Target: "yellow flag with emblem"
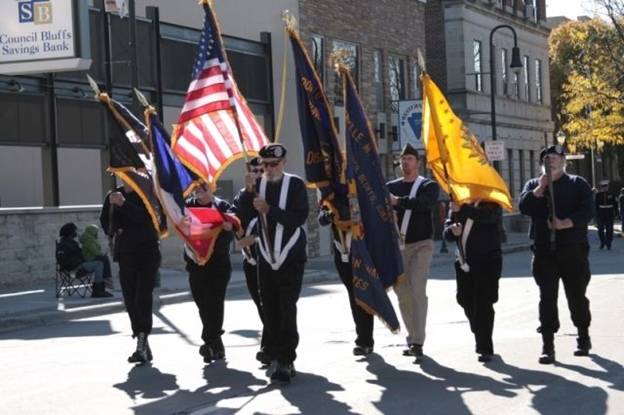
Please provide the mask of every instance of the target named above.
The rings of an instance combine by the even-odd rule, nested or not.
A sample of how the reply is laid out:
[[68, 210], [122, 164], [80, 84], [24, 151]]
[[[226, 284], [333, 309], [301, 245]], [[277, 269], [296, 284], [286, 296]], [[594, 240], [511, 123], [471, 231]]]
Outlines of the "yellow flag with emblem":
[[427, 162], [433, 173], [434, 177], [444, 190], [451, 195], [454, 201], [459, 204], [478, 201], [489, 201], [496, 202], [509, 211], [513, 209], [511, 196], [506, 183], [488, 161], [486, 154], [474, 136], [460, 118], [456, 116], [445, 97], [429, 75], [425, 73], [420, 77], [423, 85], [422, 135], [426, 151]]

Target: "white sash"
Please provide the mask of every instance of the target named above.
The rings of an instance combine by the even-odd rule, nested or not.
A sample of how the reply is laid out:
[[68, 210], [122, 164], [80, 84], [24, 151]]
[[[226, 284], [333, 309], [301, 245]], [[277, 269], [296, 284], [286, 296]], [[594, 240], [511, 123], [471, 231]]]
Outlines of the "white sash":
[[[461, 238], [459, 242], [463, 249], [464, 255], [466, 254], [467, 242], [472, 227], [474, 223], [474, 219], [468, 218], [465, 223], [462, 232]], [[460, 265], [460, 268], [465, 272], [470, 272], [470, 267], [465, 258], [460, 255], [459, 248], [456, 251], [456, 257]], [[474, 205], [476, 208], [479, 204], [478, 200]]]
[[340, 254], [342, 262], [347, 263], [349, 262], [349, 257], [351, 245], [352, 237], [352, 232], [348, 231], [344, 232], [338, 229], [336, 231], [340, 234], [341, 232], [344, 236], [345, 244], [344, 248], [340, 240], [334, 239], [334, 244], [336, 248]]
[[[400, 249], [404, 251], [405, 245], [405, 239], [409, 223], [411, 217], [412, 211], [411, 209], [405, 209], [400, 228]], [[414, 198], [420, 186], [425, 179], [423, 176], [418, 176], [414, 182], [411, 188], [408, 198]]]
[[[268, 229], [263, 230], [259, 245], [260, 251], [263, 257], [273, 270], [278, 270], [285, 261], [289, 252], [296, 243], [301, 233], [301, 227], [298, 227], [284, 247], [282, 249], [282, 242], [284, 230], [284, 226], [278, 222], [276, 223], [275, 236], [273, 246], [273, 258], [275, 258], [275, 262], [272, 261], [268, 248]], [[285, 173], [284, 174], [280, 191], [278, 207], [284, 211], [286, 208], [287, 198], [290, 180], [293, 175]], [[266, 200], [266, 193], [267, 181], [265, 177], [261, 177], [259, 195]]]

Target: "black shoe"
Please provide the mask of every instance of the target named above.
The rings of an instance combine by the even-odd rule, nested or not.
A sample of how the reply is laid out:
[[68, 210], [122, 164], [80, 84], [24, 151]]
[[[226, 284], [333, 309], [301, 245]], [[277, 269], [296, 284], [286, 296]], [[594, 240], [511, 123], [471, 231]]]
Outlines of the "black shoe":
[[577, 349], [574, 353], [575, 356], [588, 356], [589, 352], [592, 347], [591, 341], [589, 336], [581, 336], [577, 338]]
[[607, 250], [611, 250], [611, 246], [609, 243], [607, 246]]
[[284, 363], [278, 362], [275, 371], [271, 375], [270, 379], [273, 381], [288, 383], [290, 382], [292, 377], [296, 376], [296, 372], [293, 363], [286, 364]]
[[142, 364], [152, 360], [151, 351], [147, 343], [147, 335], [144, 333], [139, 333], [137, 336], [137, 346], [135, 351], [128, 359], [128, 363], [138, 363]]
[[414, 363], [421, 363], [424, 357], [423, 349], [422, 345], [415, 344], [412, 350], [413, 350], [413, 355], [415, 358]]
[[492, 354], [484, 353], [483, 353], [478, 356], [478, 361], [481, 362], [489, 362], [492, 360], [493, 356]]
[[105, 290], [105, 283], [103, 282], [99, 282], [97, 283], [93, 283], [92, 289], [92, 293], [91, 297], [94, 298], [105, 298], [112, 297], [113, 295]]
[[599, 249], [602, 250], [605, 246], [605, 244], [603, 243], [601, 243]]
[[364, 346], [356, 345], [353, 349], [353, 354], [356, 356], [366, 356], [372, 353], [373, 351], [373, 346]]
[[270, 365], [272, 361], [271, 357], [264, 349], [260, 349], [256, 354], [255, 358], [265, 366], [266, 366]]
[[402, 354], [404, 355], [402, 356], [414, 356], [414, 350], [416, 346], [416, 344], [408, 344], [407, 348], [403, 350]]
[[555, 354], [554, 350], [544, 350], [538, 360], [539, 364], [553, 364], [555, 361]]

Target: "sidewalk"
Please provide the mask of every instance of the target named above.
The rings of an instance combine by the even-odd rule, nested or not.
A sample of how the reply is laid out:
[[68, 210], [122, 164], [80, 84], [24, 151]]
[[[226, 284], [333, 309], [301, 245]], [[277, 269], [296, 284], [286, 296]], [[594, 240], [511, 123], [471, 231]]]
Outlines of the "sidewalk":
[[[124, 307], [118, 279], [115, 278], [116, 289], [112, 291], [114, 297], [102, 299], [81, 298], [77, 296], [56, 298], [53, 278], [48, 282], [43, 282], [38, 286], [13, 287], [9, 290], [0, 290], [0, 333], [30, 326], [47, 325], [65, 321], [122, 311]], [[155, 290], [155, 300], [162, 305], [188, 301], [192, 300], [188, 284], [187, 272], [171, 269], [161, 269], [161, 286]], [[333, 262], [333, 257], [329, 255], [311, 259], [307, 262], [304, 277], [304, 284], [309, 285], [330, 281], [335, 282], [339, 281]], [[245, 293], [247, 289], [242, 268], [242, 256], [235, 253], [232, 257], [233, 272], [228, 288], [228, 297]], [[529, 243], [526, 233], [508, 233], [508, 242], [503, 245], [503, 253], [510, 253], [529, 249]], [[436, 241], [432, 267], [449, 266], [449, 273], [453, 273], [450, 265], [454, 259], [454, 245], [448, 244], [448, 253], [440, 253], [441, 241]]]

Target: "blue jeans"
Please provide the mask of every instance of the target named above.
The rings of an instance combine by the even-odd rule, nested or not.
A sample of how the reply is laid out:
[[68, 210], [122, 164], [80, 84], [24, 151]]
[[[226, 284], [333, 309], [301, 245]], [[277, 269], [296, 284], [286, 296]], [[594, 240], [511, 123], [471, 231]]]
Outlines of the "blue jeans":
[[94, 272], [94, 282], [97, 283], [103, 282], [104, 276], [104, 264], [98, 260], [88, 261], [84, 262], [79, 266], [83, 269], [88, 272]]

